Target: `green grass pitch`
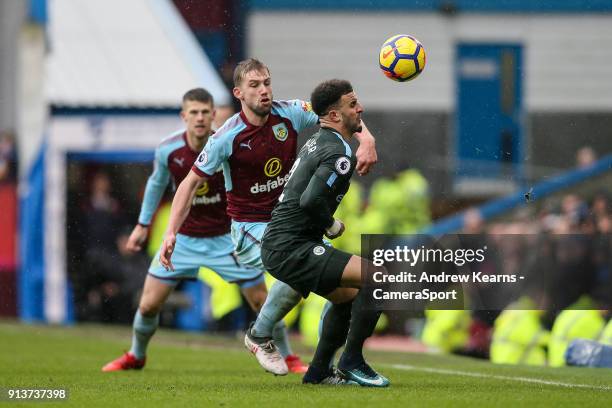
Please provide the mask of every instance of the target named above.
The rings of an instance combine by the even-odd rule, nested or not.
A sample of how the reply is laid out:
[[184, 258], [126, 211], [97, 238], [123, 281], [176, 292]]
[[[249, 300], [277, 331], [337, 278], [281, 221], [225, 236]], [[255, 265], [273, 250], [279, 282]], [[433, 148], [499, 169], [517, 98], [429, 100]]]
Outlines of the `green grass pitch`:
[[[566, 406], [595, 407], [612, 406], [612, 370], [600, 369], [498, 366], [466, 358], [420, 354], [367, 351], [366, 356], [373, 366], [391, 379], [392, 385], [386, 389], [372, 389], [356, 387], [302, 386], [298, 375], [276, 377], [264, 372], [242, 346], [240, 339], [206, 336], [160, 329], [150, 344], [147, 367], [143, 370], [115, 373], [101, 373], [101, 366], [129, 347], [131, 333], [128, 327], [78, 325], [74, 327], [58, 327], [20, 324], [8, 321], [0, 321], [0, 388], [65, 388], [69, 390], [68, 401], [43, 403], [45, 407], [54, 406], [102, 407], [121, 406], [266, 407], [311, 407], [369, 407], [446, 406], [450, 407], [531, 406]], [[0, 406], [32, 406], [33, 402], [18, 403], [0, 399]], [[309, 359], [311, 351], [303, 348], [300, 354]]]

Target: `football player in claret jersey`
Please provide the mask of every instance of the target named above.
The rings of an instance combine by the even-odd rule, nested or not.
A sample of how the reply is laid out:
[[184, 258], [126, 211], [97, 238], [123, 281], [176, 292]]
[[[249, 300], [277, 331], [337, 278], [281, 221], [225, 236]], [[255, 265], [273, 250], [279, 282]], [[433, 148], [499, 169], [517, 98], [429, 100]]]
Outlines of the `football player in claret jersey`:
[[[133, 339], [130, 351], [103, 367], [102, 371], [113, 371], [142, 368], [145, 363], [146, 348], [158, 325], [160, 309], [180, 279], [195, 279], [201, 265], [211, 269], [225, 280], [239, 284], [246, 299], [254, 310], [259, 310], [266, 298], [266, 289], [262, 272], [258, 269], [241, 266], [237, 261], [233, 252], [234, 247], [229, 234], [230, 220], [226, 213], [226, 197], [223, 176], [219, 170], [198, 186], [195, 195], [190, 201], [189, 214], [177, 235], [174, 260], [176, 270], [169, 272], [159, 264], [157, 254], [153, 260], [144, 284], [143, 292], [133, 325]], [[128, 240], [127, 249], [133, 251], [139, 251], [147, 237], [149, 224], [170, 181], [177, 186], [187, 174], [212, 132], [211, 128], [214, 115], [213, 99], [209, 92], [201, 88], [189, 90], [183, 97], [181, 116], [187, 129], [169, 136], [160, 143], [155, 152], [154, 170], [148, 180], [138, 221]]]
[[[173, 267], [170, 257], [174, 251], [175, 235], [188, 213], [188, 203], [201, 180], [208, 178], [221, 166], [224, 172], [228, 201], [228, 213], [232, 219], [231, 232], [238, 258], [241, 263], [264, 270], [260, 255], [260, 241], [273, 209], [289, 176], [289, 171], [296, 158], [298, 132], [317, 123], [318, 118], [308, 103], [300, 100], [278, 101], [273, 99], [270, 72], [263, 63], [255, 59], [248, 59], [239, 63], [235, 69], [233, 94], [241, 103], [242, 111], [228, 119], [222, 127], [211, 137], [189, 173], [178, 189], [173, 201], [168, 229], [162, 246], [160, 262], [169, 269]], [[278, 375], [284, 375], [289, 371], [304, 372], [306, 367], [300, 362], [286, 358], [291, 354], [286, 337], [282, 319], [301, 299], [300, 294], [284, 283], [276, 281], [272, 287], [258, 318], [245, 337], [245, 344], [266, 370]], [[355, 137], [361, 142], [357, 154], [359, 171], [365, 174], [376, 159], [373, 136], [364, 128], [363, 132]]]
[[[359, 384], [365, 386], [383, 387], [389, 385], [389, 380], [374, 371], [365, 361], [361, 350], [364, 342], [372, 333], [381, 312], [365, 307], [367, 292], [360, 291], [362, 266], [371, 267], [366, 260], [324, 244], [323, 236], [333, 239], [343, 234], [344, 226], [341, 221], [334, 219], [333, 215], [348, 189], [356, 161], [348, 142], [354, 133], [360, 131], [362, 107], [350, 83], [344, 80], [329, 80], [318, 85], [312, 93], [311, 100], [314, 111], [319, 115], [321, 129], [310, 138], [302, 148], [289, 175], [288, 180], [263, 237], [261, 254], [264, 265], [270, 274], [289, 285], [305, 297], [314, 292], [330, 300], [332, 304], [323, 318], [321, 337], [309, 369], [303, 379], [303, 383], [322, 384]], [[337, 371], [331, 368], [334, 353], [345, 343], [345, 349], [339, 361]]]

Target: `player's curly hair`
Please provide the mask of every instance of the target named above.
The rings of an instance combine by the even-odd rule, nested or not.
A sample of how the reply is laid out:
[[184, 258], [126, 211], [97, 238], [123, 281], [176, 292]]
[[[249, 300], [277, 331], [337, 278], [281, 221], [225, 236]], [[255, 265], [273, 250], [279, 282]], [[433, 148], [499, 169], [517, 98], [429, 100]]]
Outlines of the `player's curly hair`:
[[213, 98], [211, 94], [207, 90], [203, 88], [195, 88], [186, 92], [183, 96], [182, 100], [183, 104], [188, 101], [195, 101], [205, 103], [211, 103], [211, 105], [214, 105]]
[[239, 62], [236, 67], [234, 71], [233, 78], [234, 86], [239, 87], [246, 74], [252, 71], [265, 72], [270, 73], [269, 68], [262, 62], [254, 58], [249, 58]]
[[320, 83], [313, 91], [311, 95], [311, 102], [313, 111], [319, 116], [324, 116], [332, 109], [337, 107], [343, 95], [353, 92], [353, 88], [350, 82], [346, 80], [336, 79], [332, 79]]

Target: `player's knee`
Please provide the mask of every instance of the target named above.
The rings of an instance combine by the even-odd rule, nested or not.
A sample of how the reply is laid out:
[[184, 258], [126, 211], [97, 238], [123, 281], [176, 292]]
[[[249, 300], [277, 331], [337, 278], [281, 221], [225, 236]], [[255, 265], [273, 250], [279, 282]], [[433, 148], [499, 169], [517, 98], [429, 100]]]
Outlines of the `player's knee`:
[[269, 296], [277, 302], [284, 304], [290, 304], [297, 305], [302, 298], [301, 294], [285, 283], [280, 281], [276, 281], [271, 287]]
[[375, 273], [377, 273], [384, 276], [388, 275], [388, 270], [383, 266], [375, 266], [373, 263], [369, 262], [368, 264], [368, 268], [367, 273], [368, 271], [368, 276], [372, 276]]
[[267, 296], [267, 289], [264, 282], [259, 284], [251, 287], [241, 289], [242, 293], [253, 310], [258, 312], [262, 307], [266, 300]]
[[354, 256], [346, 266], [342, 276], [342, 286], [344, 287], [361, 288], [363, 280], [367, 281], [367, 277], [371, 276], [375, 270], [380, 270], [380, 268], [376, 267], [373, 263], [364, 258]]
[[387, 268], [384, 266], [377, 266], [370, 262], [369, 261], [367, 268], [365, 279], [366, 282], [373, 285], [378, 288], [389, 285], [386, 276], [389, 274]]
[[141, 302], [140, 306], [139, 307], [140, 314], [145, 317], [153, 317], [160, 313], [161, 307], [161, 305], [157, 305], [149, 302]]
[[265, 302], [267, 296], [267, 292], [264, 288], [264, 290], [258, 290], [252, 293], [249, 298], [249, 302], [256, 311], [260, 311], [262, 307]]
[[355, 288], [345, 287], [341, 287], [336, 289], [327, 295], [325, 296], [330, 302], [334, 304], [334, 308], [337, 305], [349, 305], [355, 298], [358, 294], [359, 290]]

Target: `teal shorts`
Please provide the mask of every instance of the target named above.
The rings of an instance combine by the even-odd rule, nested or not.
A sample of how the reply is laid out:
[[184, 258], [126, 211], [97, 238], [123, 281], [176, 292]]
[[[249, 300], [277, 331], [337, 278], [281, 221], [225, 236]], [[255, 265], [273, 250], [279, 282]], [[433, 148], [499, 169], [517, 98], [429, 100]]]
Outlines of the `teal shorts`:
[[238, 284], [242, 288], [248, 288], [264, 282], [262, 270], [243, 265], [238, 260], [234, 252], [234, 245], [229, 234], [213, 237], [199, 238], [178, 234], [171, 260], [175, 270], [167, 270], [159, 263], [159, 249], [156, 254], [149, 269], [149, 274], [156, 278], [167, 281], [174, 282], [185, 279], [197, 279], [199, 268], [204, 267], [211, 269], [227, 282]]
[[261, 241], [268, 222], [240, 222], [232, 220], [231, 227], [231, 235], [237, 257], [241, 264], [254, 268], [260, 271], [264, 271], [265, 269], [261, 260]]
[[322, 241], [308, 241], [294, 246], [291, 250], [283, 250], [279, 251], [266, 248], [262, 248], [262, 256], [268, 272], [277, 279], [287, 284], [297, 291], [305, 298], [312, 292], [324, 297], [340, 286], [343, 273], [349, 261], [353, 255], [327, 245]]

